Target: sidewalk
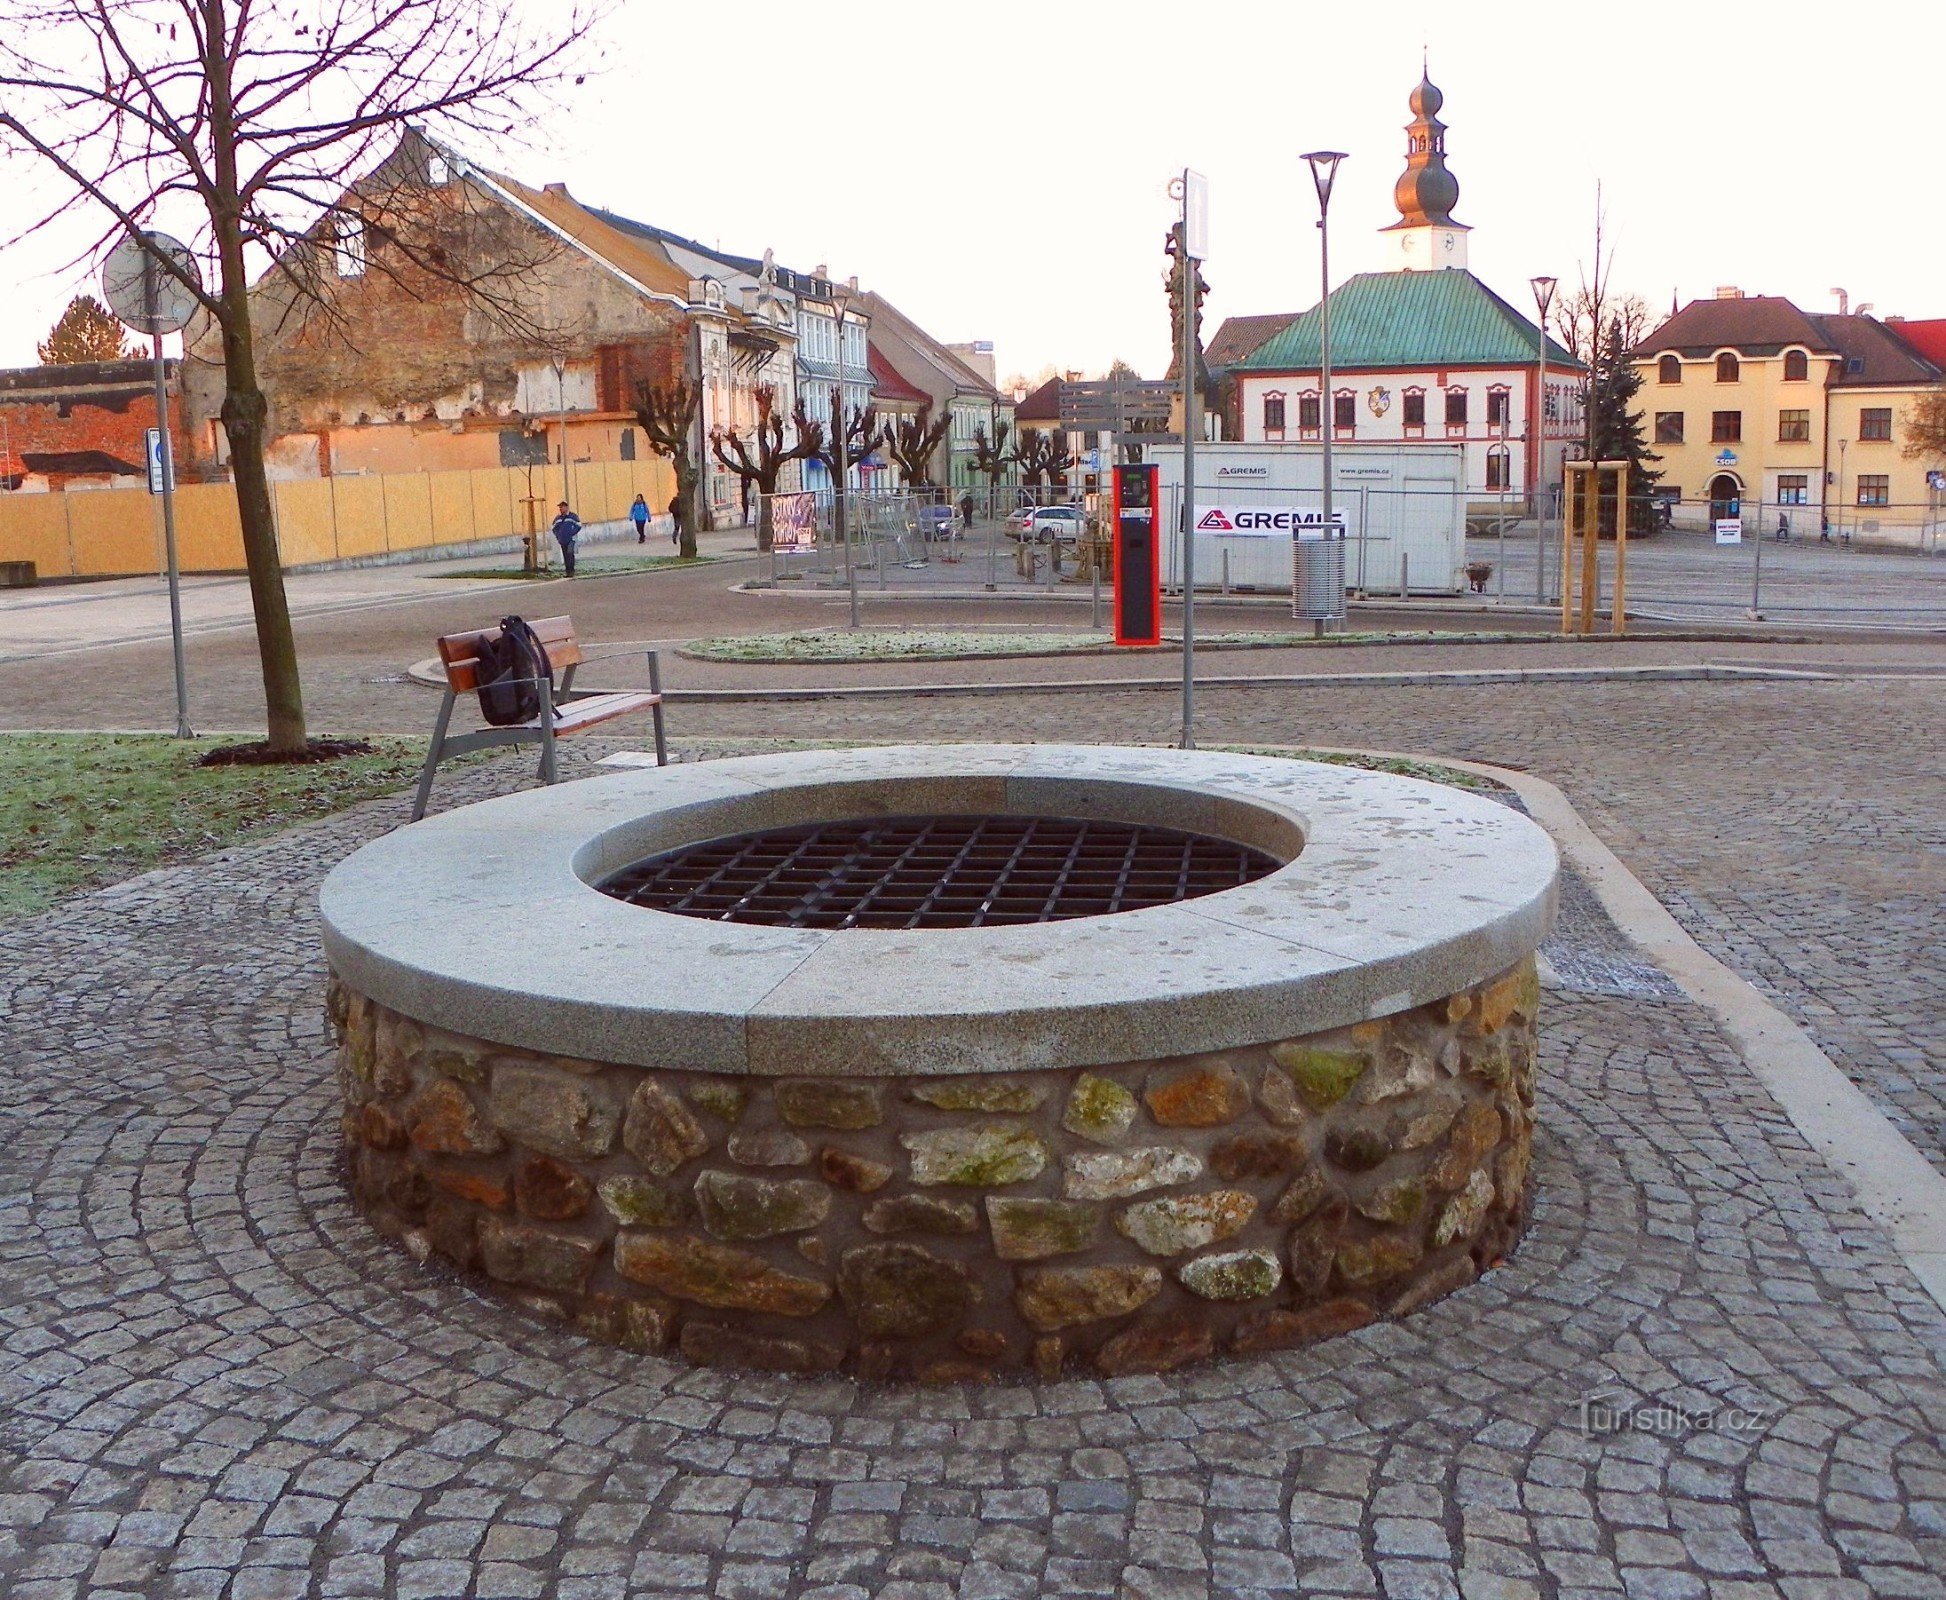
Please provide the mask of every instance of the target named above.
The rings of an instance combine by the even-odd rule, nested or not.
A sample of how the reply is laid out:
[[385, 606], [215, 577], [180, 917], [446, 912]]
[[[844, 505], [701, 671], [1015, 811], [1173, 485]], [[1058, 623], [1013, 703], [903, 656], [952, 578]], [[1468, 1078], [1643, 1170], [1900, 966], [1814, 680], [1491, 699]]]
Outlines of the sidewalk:
[[[170, 631], [167, 583], [162, 577], [139, 577], [0, 590], [0, 624], [6, 638], [0, 662], [56, 655], [108, 645], [168, 638]], [[286, 573], [284, 586], [294, 620], [498, 590], [519, 590], [521, 581], [483, 577], [472, 583], [457, 575], [519, 566], [519, 554], [499, 553], [444, 560]], [[180, 584], [185, 636], [194, 636], [254, 625], [248, 578], [237, 575], [185, 575]], [[740, 527], [699, 535], [699, 553], [716, 560], [756, 557], [754, 530]], [[608, 555], [635, 548], [631, 523], [592, 524], [584, 535], [583, 550]], [[675, 551], [666, 536], [652, 537], [643, 554], [662, 556]], [[558, 568], [558, 556], [549, 540], [548, 554]]]

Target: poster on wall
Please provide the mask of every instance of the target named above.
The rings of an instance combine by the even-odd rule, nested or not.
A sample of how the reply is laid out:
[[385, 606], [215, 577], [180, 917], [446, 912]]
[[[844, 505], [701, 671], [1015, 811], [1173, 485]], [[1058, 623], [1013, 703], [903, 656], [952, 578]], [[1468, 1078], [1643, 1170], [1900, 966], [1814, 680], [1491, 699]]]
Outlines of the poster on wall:
[[810, 550], [816, 546], [816, 493], [804, 492], [776, 494], [772, 499], [773, 548], [779, 550]]

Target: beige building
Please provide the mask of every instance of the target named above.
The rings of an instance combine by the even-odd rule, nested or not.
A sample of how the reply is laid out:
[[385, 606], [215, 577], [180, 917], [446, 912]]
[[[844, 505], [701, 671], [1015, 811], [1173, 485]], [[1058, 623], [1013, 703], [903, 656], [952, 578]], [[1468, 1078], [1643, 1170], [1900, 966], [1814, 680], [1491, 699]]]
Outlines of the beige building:
[[1680, 310], [1638, 345], [1634, 361], [1643, 381], [1638, 398], [1663, 477], [1657, 490], [1676, 501], [1675, 520], [1694, 527], [1734, 514], [1770, 535], [1785, 521], [1794, 537], [1818, 534], [1935, 549], [1940, 541], [1939, 497], [1927, 478], [1946, 464], [1907, 456], [1909, 414], [1921, 395], [1946, 381], [1946, 371], [1893, 323], [1866, 316], [1807, 314], [1783, 297], [1751, 296], [1727, 287]]

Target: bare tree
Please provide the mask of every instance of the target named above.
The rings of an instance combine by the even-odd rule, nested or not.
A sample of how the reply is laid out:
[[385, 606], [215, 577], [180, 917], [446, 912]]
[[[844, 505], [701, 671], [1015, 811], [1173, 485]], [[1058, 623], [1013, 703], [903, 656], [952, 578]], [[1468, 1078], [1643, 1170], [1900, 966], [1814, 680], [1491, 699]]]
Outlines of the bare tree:
[[933, 460], [951, 425], [950, 410], [934, 419], [932, 405], [926, 404], [913, 416], [895, 418], [884, 434], [884, 445], [900, 467], [907, 487], [928, 489], [937, 487], [933, 474]]
[[652, 450], [670, 461], [676, 480], [676, 494], [670, 509], [676, 523], [681, 556], [693, 559], [697, 554], [696, 536], [701, 524], [700, 490], [703, 464], [694, 456], [695, 424], [702, 397], [702, 383], [680, 375], [666, 386], [637, 381], [635, 415]]
[[1910, 460], [1946, 459], [1946, 384], [1921, 393], [1912, 408], [1904, 413], [1901, 419], [1906, 434], [1903, 455]]
[[988, 477], [989, 487], [997, 486], [1009, 467], [1014, 464], [1014, 458], [1007, 445], [1013, 426], [1008, 420], [999, 417], [996, 412], [992, 419], [992, 439], [988, 437], [987, 424], [977, 424], [974, 430], [975, 453], [972, 468]]
[[[844, 436], [844, 462], [848, 469], [857, 467], [880, 442], [880, 426], [876, 407], [869, 404], [863, 408], [853, 408], [845, 419]], [[835, 481], [839, 475], [838, 436], [834, 426], [818, 456]], [[832, 390], [832, 416], [844, 416], [842, 390], [834, 386]]]
[[785, 442], [786, 419], [777, 412], [775, 386], [765, 383], [752, 390], [758, 417], [748, 439], [736, 428], [713, 428], [709, 438], [716, 460], [740, 479], [746, 489], [759, 494], [758, 547], [766, 552], [771, 548], [774, 527], [771, 497], [776, 491], [784, 465], [795, 460], [822, 459], [825, 447], [825, 426], [807, 416], [801, 399], [797, 400], [789, 419], [793, 437], [788, 446]]
[[1014, 456], [1029, 487], [1038, 488], [1044, 483], [1058, 484], [1073, 464], [1074, 456], [1064, 445], [1062, 435], [1033, 429], [1023, 429], [1020, 433]]
[[[264, 462], [268, 409], [259, 374], [250, 280], [272, 259], [282, 267], [292, 302], [317, 299], [311, 275], [326, 253], [367, 252], [366, 213], [346, 200], [350, 181], [371, 170], [409, 125], [433, 124], [458, 134], [505, 139], [534, 90], [562, 76], [590, 18], [576, 3], [535, 24], [520, 0], [6, 0], [0, 7], [0, 131], [59, 175], [66, 197], [23, 232], [81, 210], [104, 219], [94, 249], [158, 226], [184, 231], [215, 272], [205, 288], [159, 255], [160, 270], [181, 281], [220, 336], [225, 383], [221, 420], [229, 452], [256, 623], [271, 751], [296, 756], [307, 749], [302, 694]], [[433, 244], [421, 264], [439, 267]]]

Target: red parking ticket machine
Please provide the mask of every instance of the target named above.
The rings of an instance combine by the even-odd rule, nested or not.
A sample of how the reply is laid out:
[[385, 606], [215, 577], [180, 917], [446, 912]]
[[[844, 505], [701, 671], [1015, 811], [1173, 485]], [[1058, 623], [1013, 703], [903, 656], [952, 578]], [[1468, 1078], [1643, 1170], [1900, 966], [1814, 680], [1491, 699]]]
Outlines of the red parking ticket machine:
[[1114, 467], [1114, 641], [1119, 646], [1155, 646], [1161, 643], [1161, 553], [1158, 514], [1158, 467], [1154, 465], [1118, 465]]

